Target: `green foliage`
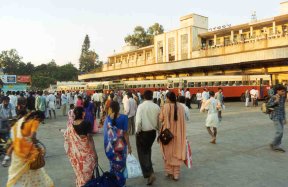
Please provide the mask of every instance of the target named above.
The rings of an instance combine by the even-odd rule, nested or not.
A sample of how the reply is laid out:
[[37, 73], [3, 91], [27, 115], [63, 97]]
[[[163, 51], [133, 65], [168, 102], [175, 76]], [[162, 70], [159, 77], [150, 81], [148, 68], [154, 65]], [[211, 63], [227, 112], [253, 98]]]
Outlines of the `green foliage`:
[[73, 81], [77, 80], [78, 71], [71, 62], [61, 66], [58, 66], [55, 60], [51, 60], [48, 64], [42, 64], [35, 67], [31, 62], [25, 63], [22, 61], [22, 57], [20, 57], [15, 49], [12, 49], [8, 51], [3, 51], [0, 54], [0, 64], [3, 69], [5, 74], [16, 75], [31, 75], [32, 79], [32, 87], [36, 89], [43, 89], [48, 88], [50, 84], [54, 84], [58, 81]]
[[81, 55], [79, 59], [79, 68], [80, 72], [85, 73], [90, 72], [96, 69], [101, 69], [102, 65], [103, 64], [99, 61], [99, 57], [98, 55], [95, 51], [91, 50], [90, 49], [90, 40], [88, 35], [86, 35], [82, 46]]
[[147, 29], [147, 31], [141, 26], [136, 26], [134, 29], [134, 30], [133, 34], [126, 36], [124, 40], [125, 40], [125, 42], [133, 46], [143, 47], [151, 45], [154, 43], [154, 36], [160, 34], [161, 34], [165, 31], [164, 30], [163, 26], [158, 23], [155, 23]]

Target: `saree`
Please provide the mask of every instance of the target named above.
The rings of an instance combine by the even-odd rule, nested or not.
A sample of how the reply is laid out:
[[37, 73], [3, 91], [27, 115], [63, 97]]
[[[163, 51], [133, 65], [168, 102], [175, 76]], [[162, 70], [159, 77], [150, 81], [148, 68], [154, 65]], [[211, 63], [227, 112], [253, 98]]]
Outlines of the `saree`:
[[110, 172], [116, 175], [118, 182], [119, 186], [125, 186], [126, 181], [125, 172], [126, 167], [127, 149], [127, 144], [124, 137], [124, 132], [127, 132], [128, 128], [128, 117], [125, 115], [120, 114], [120, 115], [116, 120], [116, 126], [112, 126], [112, 120], [109, 115], [105, 120], [104, 127], [104, 143], [105, 153], [110, 163]]
[[72, 121], [69, 121], [69, 126], [68, 124], [67, 129], [64, 134], [64, 148], [67, 155], [73, 168], [74, 172], [76, 176], [76, 187], [81, 187], [90, 180], [92, 179], [93, 173], [94, 170], [97, 163], [97, 158], [93, 140], [92, 137], [88, 136], [83, 138], [78, 135], [74, 129]]
[[[9, 167], [8, 174], [8, 178], [7, 187], [47, 187], [54, 187], [53, 180], [48, 176], [43, 168], [36, 170], [30, 170], [30, 164], [35, 160], [39, 153], [31, 141], [27, 138], [22, 136], [21, 127], [22, 123], [24, 122], [25, 118], [21, 118], [13, 127], [11, 131], [11, 137], [12, 137], [14, 152], [13, 150], [12, 157], [11, 166]], [[26, 132], [33, 131], [33, 127], [36, 131], [35, 125], [35, 121], [32, 120], [28, 122], [31, 124], [26, 126], [25, 127]]]

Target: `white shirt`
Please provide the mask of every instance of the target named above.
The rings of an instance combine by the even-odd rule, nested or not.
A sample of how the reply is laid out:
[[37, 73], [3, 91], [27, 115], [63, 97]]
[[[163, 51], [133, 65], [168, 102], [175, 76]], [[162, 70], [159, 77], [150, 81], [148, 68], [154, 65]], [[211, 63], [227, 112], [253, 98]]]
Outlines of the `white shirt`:
[[161, 92], [159, 91], [157, 91], [157, 99], [160, 99], [161, 97]]
[[153, 94], [153, 99], [156, 98], [157, 98], [157, 91], [154, 91]]
[[184, 107], [185, 115], [185, 120], [188, 121], [190, 120], [190, 113], [189, 109], [185, 104], [181, 103], [180, 104]]
[[191, 97], [190, 91], [186, 91], [185, 95], [185, 99], [186, 98], [190, 99]]
[[146, 100], [141, 104], [140, 104], [137, 110], [136, 116], [136, 120], [135, 124], [136, 128], [136, 132], [147, 131], [154, 130], [158, 129], [158, 124], [160, 111], [160, 107], [152, 101], [150, 100]]
[[250, 92], [251, 98], [256, 98], [257, 97], [256, 93], [257, 94], [256, 90], [254, 89], [253, 88]]
[[135, 116], [137, 109], [137, 104], [135, 100], [136, 99], [130, 98], [124, 103], [124, 114], [129, 116], [127, 117], [129, 118]]
[[67, 104], [67, 96], [66, 95], [62, 93], [61, 97], [61, 101], [62, 105]]
[[198, 101], [202, 100], [202, 94], [201, 93], [197, 93], [196, 96], [196, 97]]
[[92, 97], [92, 101], [97, 102], [99, 102], [99, 100], [100, 102], [99, 95], [98, 93], [94, 93]]
[[56, 98], [55, 95], [51, 94], [49, 94], [46, 99], [49, 103], [55, 103], [56, 102]]
[[102, 104], [103, 102], [103, 93], [99, 92], [101, 93], [98, 93], [99, 100]]
[[12, 104], [15, 108], [16, 106], [17, 108], [18, 100], [17, 96], [13, 95], [9, 95], [11, 105]]

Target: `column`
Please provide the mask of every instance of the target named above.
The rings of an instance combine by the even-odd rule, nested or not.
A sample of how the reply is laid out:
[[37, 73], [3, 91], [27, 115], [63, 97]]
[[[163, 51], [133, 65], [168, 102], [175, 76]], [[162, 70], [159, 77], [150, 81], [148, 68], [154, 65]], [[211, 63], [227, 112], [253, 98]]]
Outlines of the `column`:
[[167, 62], [166, 59], [166, 52], [167, 48], [166, 45], [167, 41], [166, 43], [166, 33], [164, 33], [163, 44], [163, 62]]
[[231, 30], [230, 42], [234, 43], [234, 32], [235, 31]]
[[179, 60], [178, 53], [178, 31], [176, 31], [175, 44], [175, 61], [178, 61]]
[[253, 37], [253, 28], [254, 27], [250, 26], [250, 38]]
[[146, 52], [147, 51], [143, 50], [144, 60], [143, 64], [146, 65]]
[[135, 64], [137, 67], [138, 56], [136, 51], [135, 54]]
[[215, 33], [214, 35], [214, 46], [216, 46], [217, 39], [217, 35]]
[[273, 34], [276, 34], [276, 23], [277, 22], [273, 21]]
[[114, 58], [114, 69], [115, 71], [116, 63], [116, 55]]

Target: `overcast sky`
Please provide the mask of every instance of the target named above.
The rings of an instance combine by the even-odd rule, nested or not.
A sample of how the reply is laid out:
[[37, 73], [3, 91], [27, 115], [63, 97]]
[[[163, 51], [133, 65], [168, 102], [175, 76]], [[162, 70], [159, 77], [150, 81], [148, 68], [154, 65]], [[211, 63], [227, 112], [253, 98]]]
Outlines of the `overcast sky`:
[[119, 52], [124, 44], [124, 37], [128, 34], [132, 32], [135, 26], [140, 25], [146, 28], [156, 22], [162, 24], [167, 31], [179, 27], [179, 18], [184, 15], [191, 13], [195, 13], [209, 17], [209, 28], [215, 26], [230, 24], [234, 25], [249, 22], [253, 11], [256, 11], [258, 19], [268, 18], [279, 15], [280, 4], [283, 0], [197, 0], [120, 0], [24, 0], [0, 0], [0, 51], [15, 48], [23, 58], [25, 62], [31, 61], [34, 64], [38, 65], [42, 63], [46, 63], [54, 58], [59, 65], [71, 62], [78, 66], [78, 61], [82, 44], [86, 33], [90, 36], [91, 46], [99, 55], [101, 60], [107, 61], [107, 56], [113, 54], [113, 51]]

